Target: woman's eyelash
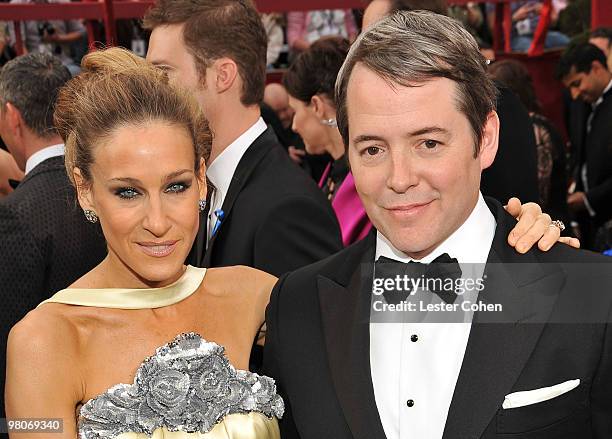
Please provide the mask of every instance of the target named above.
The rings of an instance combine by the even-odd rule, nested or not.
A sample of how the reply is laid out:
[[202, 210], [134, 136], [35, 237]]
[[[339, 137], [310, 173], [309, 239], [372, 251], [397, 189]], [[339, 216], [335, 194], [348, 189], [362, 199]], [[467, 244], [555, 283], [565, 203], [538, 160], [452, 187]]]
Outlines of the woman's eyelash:
[[187, 182], [174, 182], [176, 183], [172, 183], [167, 187], [166, 192], [171, 192], [178, 193], [183, 192], [188, 189], [191, 185], [191, 183]]
[[123, 188], [120, 188], [115, 191], [116, 195], [123, 199], [130, 199], [134, 198], [140, 194], [135, 188], [127, 187]]

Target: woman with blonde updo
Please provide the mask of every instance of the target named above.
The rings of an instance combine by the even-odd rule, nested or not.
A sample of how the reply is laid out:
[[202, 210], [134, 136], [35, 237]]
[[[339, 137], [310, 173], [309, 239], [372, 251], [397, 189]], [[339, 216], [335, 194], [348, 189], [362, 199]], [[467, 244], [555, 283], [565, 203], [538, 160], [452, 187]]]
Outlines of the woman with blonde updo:
[[[283, 415], [283, 401], [276, 393], [273, 379], [246, 372], [252, 343], [263, 324], [263, 316], [275, 278], [263, 272], [244, 267], [201, 269], [183, 265], [198, 230], [198, 217], [206, 199], [205, 162], [210, 152], [211, 134], [207, 124], [190, 97], [169, 85], [166, 75], [124, 49], [113, 49], [91, 53], [82, 61], [83, 73], [69, 82], [60, 92], [55, 115], [57, 128], [66, 143], [66, 166], [87, 221], [100, 224], [108, 245], [108, 257], [87, 274], [37, 307], [12, 329], [8, 343], [6, 404], [8, 418], [39, 418], [62, 419], [64, 430], [53, 438], [199, 438], [214, 439], [229, 438], [270, 439], [279, 437], [277, 419]], [[56, 433], [58, 425], [51, 423], [45, 430]]]

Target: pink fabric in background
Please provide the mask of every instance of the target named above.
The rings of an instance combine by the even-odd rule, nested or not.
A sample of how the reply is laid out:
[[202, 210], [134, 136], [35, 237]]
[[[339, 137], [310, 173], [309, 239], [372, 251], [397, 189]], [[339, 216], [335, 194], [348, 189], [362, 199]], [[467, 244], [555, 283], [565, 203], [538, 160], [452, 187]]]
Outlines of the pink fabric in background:
[[344, 180], [338, 188], [332, 202], [332, 206], [335, 212], [339, 222], [344, 246], [347, 246], [362, 239], [370, 232], [372, 225], [366, 213], [362, 203], [356, 191], [353, 177], [350, 171]]

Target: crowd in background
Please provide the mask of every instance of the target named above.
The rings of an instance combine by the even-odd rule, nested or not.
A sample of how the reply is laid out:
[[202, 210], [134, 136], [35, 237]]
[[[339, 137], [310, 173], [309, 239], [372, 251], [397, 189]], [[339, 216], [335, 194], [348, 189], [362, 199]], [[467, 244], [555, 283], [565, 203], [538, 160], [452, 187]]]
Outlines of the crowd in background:
[[[362, 27], [363, 10], [336, 9], [299, 12], [261, 14], [268, 39], [267, 65], [271, 68], [286, 68], [297, 54], [304, 50], [321, 37], [333, 35], [343, 37], [353, 42]], [[76, 68], [88, 48], [85, 27], [81, 20], [51, 20], [44, 22], [29, 21], [21, 25], [21, 31], [27, 51], [44, 51], [57, 54], [70, 69]], [[586, 0], [554, 0], [546, 48], [565, 47], [571, 38], [585, 34], [590, 28], [590, 2]], [[496, 55], [491, 51], [495, 16], [495, 4], [473, 2], [459, 6], [447, 6], [439, 0], [432, 0], [426, 7], [445, 11], [452, 17], [461, 21], [477, 40], [486, 54], [492, 58]], [[539, 21], [542, 2], [524, 0], [512, 2], [512, 50], [526, 52]], [[143, 55], [146, 50], [140, 45], [148, 39], [138, 20], [117, 20], [119, 45]], [[0, 65], [15, 56], [15, 39], [13, 23], [0, 23]], [[35, 0], [9, 0], [3, 2], [16, 4], [35, 3]], [[104, 38], [100, 23], [95, 23], [94, 31], [98, 31], [96, 37]], [[44, 3], [68, 3], [72, 0], [48, 0]]]
[[[266, 62], [269, 70], [284, 70], [291, 66], [282, 84], [269, 84], [262, 105], [262, 116], [273, 129], [290, 157], [318, 182], [331, 200], [349, 170], [344, 163], [341, 139], [325, 139], [315, 131], [314, 141], [309, 141], [313, 125], [303, 128], [304, 110], [313, 108], [312, 102], [321, 97], [320, 102], [333, 110], [333, 81], [350, 45], [364, 26], [364, 11], [347, 9], [261, 14], [268, 41]], [[528, 69], [522, 61], [513, 59], [495, 62], [496, 55], [491, 45], [495, 15], [495, 4], [474, 2], [461, 6], [447, 6], [445, 1], [429, 1], [425, 7], [458, 19], [477, 40], [483, 54], [491, 63], [490, 74], [519, 98], [530, 119], [534, 131], [537, 161], [537, 197], [531, 196], [536, 192], [525, 191], [525, 200], [537, 201], [557, 217], [575, 225], [573, 205], [566, 202], [566, 189], [575, 187], [575, 170], [579, 154], [576, 138], [581, 125], [577, 120], [583, 116], [571, 99], [577, 97], [566, 94], [566, 115], [563, 127], [546, 117], [547, 109], [542, 107]], [[74, 77], [78, 73], [80, 60], [87, 51], [87, 34], [83, 20], [52, 20], [43, 22], [28, 21], [20, 23], [25, 53], [35, 52], [48, 53], [58, 57]], [[563, 49], [588, 41], [603, 52], [609, 69], [612, 64], [611, 42], [612, 32], [610, 28], [589, 29], [589, 1], [554, 0], [552, 6], [551, 22], [545, 43], [546, 49]], [[516, 1], [511, 4], [512, 19], [511, 46], [514, 52], [527, 52], [539, 21], [542, 3], [537, 1]], [[140, 55], [145, 54], [149, 36], [138, 20], [118, 20], [118, 43]], [[0, 151], [1, 170], [0, 195], [6, 196], [24, 175], [3, 147]], [[0, 23], [0, 65], [16, 57], [14, 23]], [[591, 248], [607, 251], [609, 231], [605, 228], [598, 228], [598, 238], [593, 240]], [[369, 14], [374, 16], [387, 8], [388, 0], [372, 0], [368, 6]], [[390, 1], [394, 8], [402, 9], [402, 0]], [[323, 115], [323, 106], [317, 106], [317, 117]], [[27, 3], [33, 0], [11, 0], [10, 3]], [[297, 84], [309, 84], [309, 90], [303, 90]], [[574, 226], [572, 232], [580, 237], [580, 229]], [[338, 37], [321, 44], [316, 43], [330, 37]], [[100, 37], [101, 23], [94, 23]], [[49, 0], [60, 4], [71, 0]]]
[[[340, 138], [330, 139], [318, 134], [313, 124], [303, 127], [305, 110], [315, 108], [311, 103], [319, 99], [316, 116], [334, 120], [321, 110], [326, 105], [333, 110], [331, 99], [335, 77], [350, 45], [369, 18], [359, 9], [260, 14], [268, 39], [266, 62], [269, 70], [283, 71], [291, 66], [283, 84], [269, 84], [261, 107], [263, 117], [272, 127], [291, 158], [316, 180], [333, 202], [335, 192], [349, 172], [343, 157], [343, 146]], [[521, 60], [512, 59], [495, 62], [496, 55], [491, 45], [495, 15], [495, 5], [475, 2], [460, 6], [446, 6], [445, 1], [429, 1], [425, 7], [458, 19], [476, 39], [484, 56], [490, 61], [492, 76], [516, 95], [527, 112], [534, 131], [537, 161], [537, 198], [529, 190], [517, 193], [529, 201], [537, 201], [554, 216], [576, 226], [574, 206], [566, 202], [566, 190], [575, 186], [575, 170], [579, 154], [577, 136], [581, 125], [577, 120], [583, 116], [570, 96], [566, 94], [566, 117], [562, 126], [546, 117], [547, 109], [542, 107], [528, 69]], [[58, 57], [73, 75], [78, 74], [80, 61], [87, 50], [87, 34], [83, 20], [51, 20], [44, 22], [21, 22], [21, 30], [25, 53], [34, 52], [48, 53]], [[611, 44], [612, 28], [589, 29], [589, 1], [554, 0], [552, 7], [551, 22], [545, 43], [546, 49], [561, 49], [588, 41], [603, 51], [609, 68], [612, 64]], [[512, 17], [511, 46], [514, 52], [527, 52], [539, 20], [542, 3], [535, 1], [516, 1], [511, 4]], [[118, 20], [118, 43], [140, 55], [145, 54], [149, 36], [138, 20]], [[23, 176], [23, 171], [18, 168], [4, 148], [0, 152], [1, 179], [0, 195], [7, 195]], [[0, 65], [16, 56], [14, 27], [12, 23], [0, 23]], [[593, 239], [591, 247], [598, 250], [608, 250], [610, 232], [605, 228], [598, 228], [598, 239]], [[387, 9], [388, 0], [372, 0], [367, 8], [371, 17]], [[390, 2], [398, 9], [402, 8], [402, 0]], [[580, 237], [580, 228], [574, 227], [571, 232]], [[11, 0], [11, 3], [26, 3], [32, 0]], [[330, 37], [338, 37], [322, 44], [315, 44]], [[501, 196], [507, 193], [500, 190], [491, 194]], [[309, 83], [309, 90], [299, 89]], [[100, 22], [94, 25], [100, 32]], [[51, 0], [58, 3], [70, 0]], [[332, 125], [332, 138], [336, 129]]]
[[[579, 238], [584, 248], [599, 252], [610, 252], [612, 248], [612, 46], [612, 28], [589, 29], [581, 18], [587, 2], [556, 0], [545, 49], [564, 50], [556, 78], [550, 78], [552, 85], [565, 88], [565, 121], [560, 126], [547, 117], [526, 64], [518, 59], [497, 59], [492, 47], [492, 28], [494, 9], [483, 3], [446, 7], [443, 1], [424, 1], [428, 8], [451, 16], [462, 22], [476, 39], [484, 56], [489, 60], [489, 72], [497, 88], [497, 107], [501, 122], [500, 149], [495, 164], [483, 173], [482, 192], [505, 202], [515, 194], [523, 201], [535, 201], [554, 219], [562, 220], [568, 227], [565, 233]], [[361, 10], [327, 10], [261, 15], [268, 41], [266, 58], [267, 70], [283, 70], [282, 83], [268, 84], [259, 104], [262, 117], [296, 167], [291, 168], [299, 177], [292, 184], [305, 177], [315, 182], [329, 204], [312, 210], [321, 210], [319, 226], [338, 223], [342, 242], [307, 240], [309, 255], [330, 253], [360, 240], [373, 229], [357, 194], [345, 152], [345, 141], [338, 129], [338, 109], [334, 97], [336, 78], [354, 40], [376, 17], [378, 7], [401, 9], [401, 1], [373, 0], [365, 16]], [[46, 162], [47, 172], [65, 172], [59, 152], [32, 160], [28, 145], [39, 144], [48, 148], [62, 144], [62, 140], [46, 126], [32, 126], [33, 121], [51, 118], [54, 88], [49, 83], [42, 86], [20, 77], [20, 71], [9, 71], [0, 81], [0, 134], [5, 145], [0, 151], [0, 228], [30, 227], [33, 235], [44, 235], [45, 218], [38, 218], [34, 225], [23, 219], [38, 208], [16, 200], [19, 193], [45, 191], [45, 186], [27, 186], [23, 184]], [[21, 32], [27, 53], [40, 53], [50, 56], [68, 70], [64, 78], [53, 78], [57, 85], [80, 73], [80, 61], [87, 51], [87, 31], [81, 20], [52, 20], [47, 22], [24, 22], [19, 30], [6, 23], [0, 26], [0, 63], [5, 64], [16, 57], [14, 33]], [[512, 4], [511, 48], [517, 52], [527, 52], [538, 24], [542, 3], [535, 1], [517, 1]], [[147, 50], [149, 33], [138, 21], [126, 20], [119, 24], [119, 43], [143, 56]], [[104, 247], [99, 232], [86, 251], [91, 260], [58, 260], [59, 270], [81, 264], [83, 272], [101, 258]], [[217, 181], [221, 198], [206, 201], [220, 223], [223, 219], [223, 197], [230, 197], [229, 182]], [[69, 285], [68, 278], [40, 279], [47, 295]], [[84, 224], [64, 222], [63, 226], [71, 230], [71, 239], [82, 241], [91, 231], [81, 231]], [[53, 194], [55, 198], [75, 199], [64, 174], [56, 183], [64, 189]], [[37, 94], [23, 96], [9, 88], [18, 79]], [[16, 111], [20, 99], [37, 105], [47, 101], [37, 112]], [[290, 269], [263, 261], [261, 268], [278, 276]], [[0, 235], [0, 252], [12, 251], [18, 243], [4, 244]], [[295, 221], [318, 221], [315, 214]], [[43, 258], [30, 262], [43, 265]], [[30, 0], [11, 0], [21, 4]], [[332, 209], [336, 219], [327, 215]], [[70, 0], [49, 0], [57, 3]]]

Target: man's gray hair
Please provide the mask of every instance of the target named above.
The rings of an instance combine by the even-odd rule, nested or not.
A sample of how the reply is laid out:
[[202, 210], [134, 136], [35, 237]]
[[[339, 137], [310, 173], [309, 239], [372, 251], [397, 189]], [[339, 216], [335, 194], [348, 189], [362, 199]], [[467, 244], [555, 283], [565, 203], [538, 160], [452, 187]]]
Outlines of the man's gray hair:
[[0, 71], [0, 95], [1, 111], [6, 111], [5, 106], [9, 102], [19, 110], [26, 125], [39, 137], [47, 138], [56, 134], [53, 122], [54, 105], [60, 88], [71, 79], [70, 73], [57, 57], [44, 53], [33, 52], [9, 61]]
[[346, 148], [349, 144], [349, 128], [347, 112], [347, 90], [351, 74], [356, 64], [360, 63], [393, 85], [418, 86], [429, 80], [442, 77], [455, 81], [457, 88], [456, 98], [458, 110], [465, 114], [472, 128], [475, 142], [475, 154], [477, 154], [481, 143], [483, 128], [488, 116], [496, 107], [496, 88], [487, 75], [487, 64], [472, 36], [459, 22], [451, 18], [427, 11], [400, 11], [382, 20], [360, 35], [351, 48], [337, 78], [336, 87], [337, 120]]

